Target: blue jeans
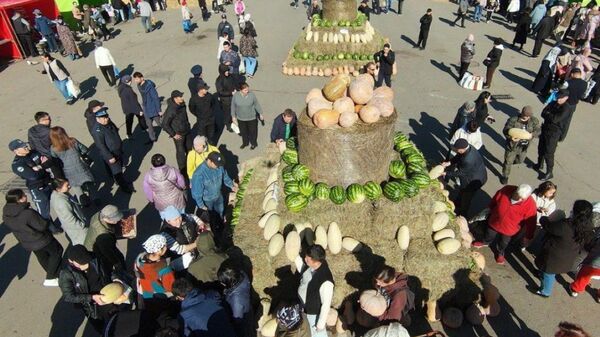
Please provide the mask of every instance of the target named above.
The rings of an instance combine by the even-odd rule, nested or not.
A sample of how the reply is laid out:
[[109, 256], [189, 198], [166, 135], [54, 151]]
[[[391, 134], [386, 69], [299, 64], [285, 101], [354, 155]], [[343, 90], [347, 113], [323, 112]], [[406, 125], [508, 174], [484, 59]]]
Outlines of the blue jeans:
[[392, 0], [386, 0], [386, 10], [389, 11], [391, 10]]
[[317, 316], [318, 315], [307, 315], [307, 319], [309, 324], [311, 333], [311, 337], [327, 337], [328, 335], [326, 329], [319, 331], [316, 330]]
[[256, 70], [257, 61], [256, 58], [250, 57], [243, 57], [243, 60], [245, 65], [246, 73], [247, 75], [251, 75], [253, 76]]
[[50, 35], [43, 35], [47, 42], [48, 48], [50, 51], [51, 52], [57, 52], [58, 50], [58, 48], [56, 40], [53, 34], [48, 34]]
[[553, 286], [556, 280], [555, 274], [545, 273], [547, 272], [542, 272], [541, 285], [541, 293], [546, 296], [550, 296], [552, 292]]
[[120, 21], [124, 21], [126, 20], [125, 16], [125, 12], [124, 9], [118, 9], [120, 10], [116, 10], [116, 11], [118, 14], [120, 18]]
[[64, 79], [66, 80], [59, 80], [53, 81], [53, 82], [55, 86], [61, 93], [65, 99], [66, 100], [70, 100], [72, 97], [68, 91], [67, 89], [67, 85], [68, 79]]
[[141, 17], [141, 22], [146, 32], [150, 32], [152, 30], [152, 26], [150, 17], [142, 16]]
[[224, 201], [222, 195], [218, 195], [220, 196], [216, 199], [210, 200], [204, 200], [205, 206], [206, 206], [208, 211], [212, 211], [217, 213], [222, 218], [223, 218], [224, 210]]
[[473, 18], [474, 21], [479, 22], [481, 19], [482, 11], [483, 9], [481, 5], [476, 5], [474, 9]]

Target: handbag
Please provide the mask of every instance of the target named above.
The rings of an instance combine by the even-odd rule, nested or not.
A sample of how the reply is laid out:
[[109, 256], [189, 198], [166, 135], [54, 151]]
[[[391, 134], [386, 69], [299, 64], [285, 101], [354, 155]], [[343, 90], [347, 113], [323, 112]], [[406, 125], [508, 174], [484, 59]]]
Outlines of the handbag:
[[119, 68], [117, 66], [113, 66], [114, 74], [118, 79], [120, 76], [120, 72], [121, 72]]
[[491, 59], [487, 58], [485, 60], [484, 58], [483, 65], [487, 67], [491, 64]]
[[73, 81], [69, 76], [67, 83], [66, 88], [67, 86], [67, 91], [68, 91], [70, 95], [76, 98], [80, 95], [81, 92], [79, 87], [79, 83], [75, 81]]
[[240, 62], [239, 69], [239, 73], [242, 74], [246, 73], [246, 70], [245, 63], [241, 57], [240, 58]]

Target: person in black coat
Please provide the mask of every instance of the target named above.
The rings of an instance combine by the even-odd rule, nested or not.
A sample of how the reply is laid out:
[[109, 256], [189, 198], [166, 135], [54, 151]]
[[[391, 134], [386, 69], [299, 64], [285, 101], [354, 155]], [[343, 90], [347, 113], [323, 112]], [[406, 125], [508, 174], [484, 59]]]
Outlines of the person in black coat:
[[374, 59], [379, 68], [378, 77], [376, 83], [376, 87], [380, 87], [385, 80], [385, 84], [389, 87], [391, 87], [391, 77], [393, 73], [393, 66], [395, 62], [395, 53], [391, 49], [390, 43], [386, 43], [381, 51], [377, 52], [374, 56]]
[[432, 9], [428, 7], [426, 14], [423, 15], [420, 20], [420, 29], [418, 41], [415, 47], [415, 48], [419, 48], [423, 51], [426, 47], [427, 41], [430, 28], [432, 21]]
[[190, 72], [192, 73], [192, 77], [188, 79], [188, 87], [190, 91], [190, 100], [196, 95], [197, 95], [199, 87], [202, 85], [206, 85], [206, 83], [203, 79], [202, 77], [203, 69], [201, 65], [195, 65], [191, 68]]
[[287, 139], [296, 137], [297, 133], [297, 124], [296, 126], [297, 119], [296, 115], [294, 111], [290, 109], [286, 109], [283, 113], [276, 117], [274, 121], [270, 136], [272, 142], [278, 144], [287, 141]]
[[175, 145], [177, 162], [180, 172], [185, 176], [187, 175], [186, 170], [186, 158], [187, 154], [192, 148], [193, 144], [193, 140], [191, 132], [191, 128], [187, 114], [187, 108], [181, 91], [175, 90], [171, 93], [171, 97], [167, 102], [167, 110], [164, 112], [162, 125], [163, 129], [173, 140]]
[[466, 139], [460, 137], [453, 145], [454, 150], [457, 154], [451, 161], [443, 162], [442, 165], [447, 168], [445, 176], [449, 178], [453, 178], [457, 179], [460, 185], [458, 198], [455, 202], [457, 206], [457, 214], [462, 215], [466, 217], [472, 200], [475, 194], [487, 181], [487, 173], [484, 162], [482, 157], [476, 149], [469, 145]]
[[495, 122], [495, 118], [489, 114], [488, 104], [492, 101], [492, 94], [488, 91], [483, 91], [478, 97], [475, 101], [475, 105], [474, 120], [479, 124], [477, 125], [483, 126], [486, 122], [493, 123]]
[[230, 41], [234, 41], [234, 30], [232, 25], [227, 21], [227, 17], [226, 14], [222, 14], [221, 17], [221, 21], [218, 26], [217, 31], [217, 40], [218, 38], [223, 36], [223, 33], [227, 33]]
[[131, 86], [132, 79], [130, 75], [123, 75], [117, 88], [117, 89], [121, 103], [122, 110], [126, 117], [126, 133], [128, 137], [132, 137], [132, 129], [134, 116], [137, 117], [138, 124], [144, 131], [148, 128], [143, 114], [143, 110], [138, 100], [137, 95]]
[[532, 57], [538, 57], [540, 53], [543, 44], [546, 39], [550, 37], [553, 31], [555, 24], [555, 19], [547, 14], [540, 22], [536, 28], [537, 32], [535, 38], [535, 42], [532, 53]]
[[94, 133], [94, 129], [96, 122], [96, 118], [95, 113], [101, 109], [103, 107], [105, 103], [97, 100], [90, 100], [87, 108], [84, 112], [84, 117], [86, 120], [86, 125], [91, 136], [93, 137]]
[[45, 161], [49, 160], [51, 162], [45, 163], [54, 178], [59, 178], [64, 179], [64, 174], [60, 165], [60, 163], [53, 159], [50, 152], [51, 144], [50, 137], [51, 117], [49, 113], [43, 111], [39, 111], [33, 116], [37, 124], [31, 127], [28, 131], [28, 140], [30, 148], [43, 156]]
[[576, 269], [575, 262], [579, 255], [583, 253], [586, 246], [594, 237], [594, 228], [592, 222], [593, 207], [590, 202], [583, 200], [578, 200], [574, 202], [571, 218], [564, 218], [564, 211], [562, 219], [552, 220], [547, 217], [541, 217], [540, 223], [545, 231], [545, 236], [543, 246], [541, 252], [536, 256], [535, 263], [541, 272], [541, 288], [535, 293], [543, 297], [549, 297], [552, 292], [556, 274], [568, 273]]
[[11, 189], [5, 195], [6, 203], [3, 208], [2, 217], [4, 225], [12, 232], [22, 248], [28, 251], [33, 252], [40, 264], [46, 272], [46, 278], [43, 284], [45, 286], [58, 286], [58, 276], [62, 258], [63, 249], [59, 242], [54, 238], [48, 227], [49, 223], [46, 219], [42, 218], [35, 210], [31, 209], [26, 195], [22, 189]]
[[486, 80], [483, 87], [485, 89], [489, 89], [491, 86], [493, 78], [495, 71], [499, 65], [504, 47], [503, 45], [504, 41], [500, 38], [496, 38], [494, 41], [494, 45], [491, 51], [488, 53], [486, 58], [482, 63], [487, 67], [486, 74]]
[[231, 118], [231, 104], [233, 93], [233, 91], [237, 89], [236, 79], [230, 74], [228, 65], [221, 64], [219, 67], [219, 75], [215, 82], [216, 89], [224, 119], [224, 124], [229, 132], [234, 132], [231, 128], [232, 119]]
[[94, 144], [98, 149], [107, 168], [122, 191], [130, 194], [134, 192], [134, 190], [130, 182], [125, 181], [123, 174], [123, 162], [124, 156], [122, 142], [116, 125], [111, 121], [107, 112], [108, 108], [103, 106], [101, 109], [95, 112], [96, 120], [93, 133]]
[[516, 44], [520, 44], [519, 51], [523, 49], [524, 44], [526, 44], [532, 20], [530, 16], [529, 17], [530, 9], [526, 8], [522, 14], [515, 28], [515, 36], [512, 43], [512, 47], [514, 48]]
[[198, 90], [191, 98], [189, 102], [189, 110], [196, 117], [197, 133], [200, 136], [205, 136], [211, 145], [215, 145], [215, 132], [216, 120], [215, 116], [216, 98], [208, 92], [209, 86], [205, 84], [200, 84]]
[[538, 161], [535, 168], [540, 171], [544, 169], [544, 164], [547, 165], [546, 173], [540, 176], [542, 180], [548, 180], [553, 178], [554, 156], [558, 143], [562, 139], [566, 138], [566, 127], [568, 122], [572, 116], [573, 110], [572, 106], [568, 104], [569, 94], [569, 90], [563, 89], [558, 92], [556, 101], [549, 104], [543, 110], [541, 115], [544, 120], [542, 127], [542, 131], [538, 147]]
[[358, 11], [362, 13], [366, 16], [367, 20], [370, 20], [370, 14], [372, 10], [369, 6], [367, 0], [364, 0], [359, 4]]

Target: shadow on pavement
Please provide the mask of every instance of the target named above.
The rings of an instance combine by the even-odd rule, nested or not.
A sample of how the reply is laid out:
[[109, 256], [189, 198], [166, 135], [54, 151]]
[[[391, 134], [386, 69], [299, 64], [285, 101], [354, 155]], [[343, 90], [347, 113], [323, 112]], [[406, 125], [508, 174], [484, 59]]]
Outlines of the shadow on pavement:
[[445, 159], [449, 146], [449, 142], [450, 136], [447, 128], [434, 117], [425, 112], [421, 112], [420, 120], [410, 119], [409, 124], [413, 132], [410, 136], [411, 139], [429, 160], [433, 163], [438, 163]]
[[[20, 244], [16, 244], [5, 252], [0, 259], [0, 297], [2, 296], [11, 283], [15, 278], [21, 279], [26, 275], [31, 253], [23, 248]], [[0, 227], [0, 243], [9, 232], [5, 225], [1, 224]], [[7, 243], [2, 243], [0, 246], [0, 251], [4, 251]], [[36, 264], [37, 262], [31, 262]]]
[[435, 60], [431, 59], [430, 62], [431, 64], [440, 70], [444, 72], [449, 74], [453, 79], [458, 80], [457, 76], [453, 73], [451, 67], [447, 65], [442, 62], [441, 63]]

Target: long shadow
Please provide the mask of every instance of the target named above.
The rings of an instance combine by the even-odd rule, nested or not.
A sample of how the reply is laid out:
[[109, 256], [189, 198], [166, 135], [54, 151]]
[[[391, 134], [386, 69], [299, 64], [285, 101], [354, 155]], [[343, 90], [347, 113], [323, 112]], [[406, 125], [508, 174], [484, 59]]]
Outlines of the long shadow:
[[[506, 256], [507, 261], [511, 266], [527, 283], [527, 287], [532, 289], [537, 287], [539, 282], [531, 275], [536, 273], [536, 270], [534, 266], [520, 250], [521, 249], [517, 249], [510, 252]], [[524, 266], [523, 268], [522, 263]]]
[[401, 35], [401, 39], [405, 41], [411, 45], [412, 46], [416, 46], [416, 42], [409, 37], [403, 34]]
[[499, 72], [510, 81], [522, 86], [523, 87], [528, 90], [529, 90], [533, 81], [529, 79], [521, 77], [511, 72], [504, 70], [500, 69]]
[[[484, 163], [486, 167], [494, 176], [499, 177], [501, 176], [501, 172], [500, 172], [495, 168], [494, 163], [495, 163], [501, 166], [504, 163], [497, 159], [489, 152], [485, 146], [482, 146], [479, 150], [480, 153], [483, 159]], [[489, 181], [489, 176], [488, 179]]]
[[441, 63], [432, 59], [430, 61], [431, 64], [440, 70], [450, 75], [453, 79], [458, 80], [457, 76], [455, 75], [450, 67], [442, 62]]
[[224, 166], [225, 170], [229, 175], [232, 179], [236, 179], [238, 176], [239, 170], [238, 172], [239, 157], [232, 152], [228, 149], [226, 144], [221, 144], [218, 148], [220, 153], [221, 153], [225, 160], [225, 164]]
[[519, 115], [520, 111], [519, 109], [514, 107], [499, 100], [495, 99], [490, 102], [490, 104], [494, 110], [500, 111], [507, 115], [509, 117], [508, 118]]
[[538, 74], [537, 73], [531, 70], [519, 67], [516, 67], [513, 69], [518, 70], [530, 76], [534, 77]]
[[450, 146], [449, 141], [450, 137], [448, 129], [436, 118], [430, 115], [426, 112], [421, 112], [420, 120], [410, 119], [408, 125], [412, 128], [413, 132], [410, 136], [411, 139], [424, 154], [428, 161], [432, 163], [438, 163], [446, 158], [447, 150]]
[[497, 336], [509, 336], [532, 337], [541, 337], [539, 333], [529, 328], [525, 322], [521, 319], [510, 304], [506, 300], [502, 295], [498, 302], [501, 308], [500, 314], [495, 317], [487, 317], [488, 322]]
[[453, 20], [448, 19], [441, 17], [437, 18], [442, 22], [447, 24], [452, 27], [454, 26], [454, 24]]
[[51, 315], [51, 320], [52, 324], [48, 337], [75, 337], [79, 328], [84, 321], [85, 317], [82, 310], [74, 306], [74, 304], [65, 302], [61, 297], [55, 306]]
[[[21, 279], [26, 275], [30, 261], [30, 257], [31, 253], [25, 250], [20, 244], [16, 244], [5, 252], [0, 259], [0, 270], [2, 271], [0, 274], [0, 297], [2, 296], [15, 278]], [[2, 238], [9, 233], [5, 225], [1, 224], [0, 227], [0, 234]], [[2, 251], [7, 243], [2, 243]], [[37, 262], [31, 262], [36, 264]]]
[[132, 64], [128, 64], [126, 68], [120, 70], [119, 77], [121, 77], [125, 75], [132, 75], [134, 71], [134, 65]]
[[94, 96], [96, 92], [96, 88], [98, 84], [98, 80], [95, 76], [91, 76], [91, 77], [81, 82], [80, 81], [80, 86], [81, 94], [79, 98], [85, 100], [90, 98]]

